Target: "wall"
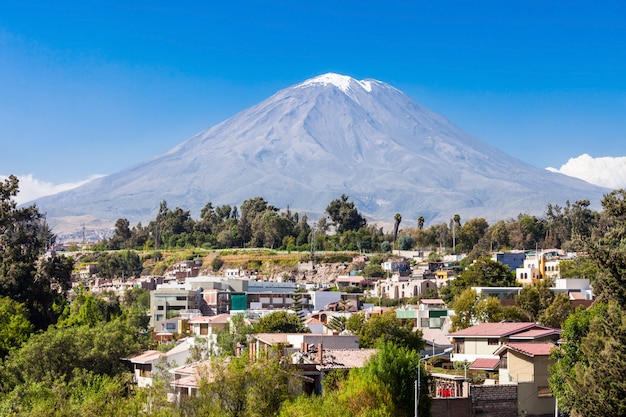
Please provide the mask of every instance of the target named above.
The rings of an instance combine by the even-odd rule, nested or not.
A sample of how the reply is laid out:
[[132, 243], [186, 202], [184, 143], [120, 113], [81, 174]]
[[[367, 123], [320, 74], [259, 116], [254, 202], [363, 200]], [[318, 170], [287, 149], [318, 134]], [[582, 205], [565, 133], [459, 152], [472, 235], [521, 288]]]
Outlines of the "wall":
[[433, 398], [431, 405], [431, 413], [433, 417], [471, 417], [471, 399], [466, 397], [467, 398]]
[[431, 409], [433, 417], [518, 417], [517, 390], [517, 385], [472, 385], [470, 389], [470, 398], [433, 398]]
[[478, 415], [482, 417], [518, 417], [517, 392], [517, 385], [472, 385], [470, 388], [470, 396], [472, 403], [472, 415]]
[[518, 383], [519, 401], [519, 412], [527, 417], [543, 417], [554, 416], [555, 404], [555, 399], [551, 396], [539, 396], [537, 386], [533, 383]]

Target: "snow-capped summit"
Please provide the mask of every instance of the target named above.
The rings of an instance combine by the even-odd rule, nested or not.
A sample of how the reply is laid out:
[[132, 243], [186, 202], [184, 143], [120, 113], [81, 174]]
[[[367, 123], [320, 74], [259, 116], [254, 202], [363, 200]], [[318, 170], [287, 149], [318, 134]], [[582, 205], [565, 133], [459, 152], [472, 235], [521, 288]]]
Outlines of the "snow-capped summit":
[[362, 88], [368, 92], [372, 92], [372, 80], [362, 80], [360, 81], [347, 76], [334, 73], [328, 73], [309, 79], [298, 85], [295, 87], [303, 87], [319, 85], [332, 85], [338, 88], [345, 93], [348, 94], [351, 88], [357, 86]]
[[197, 217], [205, 203], [239, 205], [246, 199], [261, 196], [275, 206], [308, 213], [311, 217], [323, 213], [329, 202], [343, 194], [349, 195], [360, 211], [374, 220], [391, 222], [394, 214], [399, 213], [408, 221], [423, 215], [427, 222], [447, 221], [457, 213], [464, 219], [482, 217], [489, 221], [510, 218], [521, 213], [542, 214], [548, 203], [563, 204], [567, 200], [589, 199], [598, 202], [605, 190], [576, 179], [530, 166], [466, 133], [441, 116], [421, 106], [402, 92], [383, 82], [368, 79], [360, 81], [339, 74], [324, 74], [278, 92], [269, 98], [202, 132], [164, 153], [117, 173], [97, 179], [78, 188], [38, 200], [37, 204], [51, 217], [90, 215], [103, 219], [114, 220], [125, 218], [133, 222], [153, 219], [163, 199], [172, 207], [179, 206]]

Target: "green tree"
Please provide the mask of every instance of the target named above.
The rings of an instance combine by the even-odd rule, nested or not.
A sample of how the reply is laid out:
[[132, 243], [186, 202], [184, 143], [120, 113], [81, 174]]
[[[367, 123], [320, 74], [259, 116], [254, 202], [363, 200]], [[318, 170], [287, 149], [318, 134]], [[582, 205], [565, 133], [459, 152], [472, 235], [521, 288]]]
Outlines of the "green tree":
[[456, 331], [467, 328], [479, 323], [488, 322], [499, 322], [505, 319], [505, 310], [497, 297], [490, 297], [484, 298], [478, 297], [476, 291], [468, 287], [449, 304], [455, 310], [455, 315], [451, 317], [452, 325], [452, 330]]
[[198, 406], [191, 415], [226, 416], [257, 417], [277, 416], [283, 403], [289, 399], [294, 398], [301, 393], [301, 382], [292, 367], [279, 357], [272, 356], [256, 362], [250, 362], [248, 355], [236, 358], [230, 358], [228, 362], [214, 362], [211, 371], [213, 375], [212, 381], [202, 385], [199, 391], [199, 395], [195, 402]]
[[28, 313], [24, 305], [13, 300], [7, 297], [0, 297], [0, 360], [4, 358], [12, 349], [19, 348], [28, 338], [34, 329], [28, 318]]
[[413, 237], [410, 235], [406, 234], [399, 237], [398, 242], [398, 249], [403, 250], [409, 250], [413, 247], [414, 243]]
[[525, 285], [515, 299], [520, 308], [526, 312], [527, 320], [533, 322], [538, 320], [538, 318], [553, 301], [555, 293], [551, 290], [552, 282], [549, 280], [543, 280], [533, 285]]
[[456, 279], [452, 281], [451, 288], [451, 292], [453, 296], [470, 287], [508, 287], [516, 285], [515, 274], [510, 271], [509, 267], [488, 257], [480, 257], [466, 268]]
[[614, 415], [624, 415], [626, 408], [626, 382], [622, 376], [626, 365], [626, 316], [622, 308], [615, 301], [608, 304], [599, 303], [587, 310], [578, 310], [570, 315], [563, 326], [562, 336], [566, 342], [551, 355], [557, 361], [550, 369], [550, 387], [559, 400], [559, 408], [581, 416]]
[[71, 272], [73, 265], [73, 259], [54, 255], [40, 261], [43, 254], [55, 240], [55, 236], [51, 233], [43, 215], [38, 210], [36, 206], [18, 208], [13, 198], [17, 195], [19, 190], [17, 177], [12, 176], [0, 183], [0, 297], [6, 296], [24, 305], [29, 312], [29, 318], [37, 329], [43, 329], [56, 321], [58, 306], [64, 304], [66, 292], [70, 287]]
[[475, 308], [476, 316], [476, 321], [483, 323], [484, 322], [501, 322], [504, 318], [504, 309], [500, 301], [497, 297], [486, 297], [488, 298], [483, 298], [478, 301]]
[[478, 299], [476, 291], [470, 288], [468, 288], [455, 297], [450, 306], [455, 311], [455, 315], [451, 317], [452, 325], [452, 331], [456, 331], [473, 326], [476, 315], [476, 306]]
[[305, 326], [304, 326], [299, 316], [291, 312], [280, 310], [282, 311], [276, 311], [264, 316], [258, 321], [255, 327], [255, 333], [308, 333], [311, 331]]
[[326, 211], [333, 222], [338, 233], [342, 233], [349, 230], [353, 230], [355, 231], [366, 225], [366, 220], [358, 211], [355, 207], [353, 202], [348, 202], [348, 196], [343, 193], [340, 199], [336, 199], [330, 202], [326, 209]]
[[[412, 416], [414, 408], [414, 382], [417, 376], [420, 357], [418, 351], [405, 347], [397, 346], [392, 342], [388, 341], [379, 344], [377, 353], [368, 361], [362, 371], [363, 375], [371, 380], [383, 385], [392, 396], [392, 402], [396, 405], [395, 410], [398, 416]], [[430, 406], [427, 395], [428, 380], [426, 372], [424, 372], [424, 380], [421, 386], [425, 388], [420, 400], [420, 415], [427, 415], [430, 411]]]
[[396, 317], [395, 311], [387, 311], [382, 314], [375, 314], [370, 316], [363, 324], [359, 330], [358, 334], [359, 338], [359, 346], [362, 348], [374, 348], [381, 342], [392, 342], [398, 346], [409, 348], [418, 351], [424, 347], [424, 342], [421, 337], [421, 331], [413, 332], [413, 323], [409, 322], [402, 324]]
[[561, 293], [556, 293], [552, 299], [550, 305], [545, 308], [538, 317], [538, 322], [543, 325], [554, 328], [561, 328], [562, 325], [572, 312], [572, 304], [567, 294]]
[[126, 366], [119, 360], [137, 353], [144, 347], [141, 342], [146, 337], [140, 335], [139, 329], [130, 327], [126, 322], [118, 319], [108, 323], [100, 322], [93, 326], [85, 325], [59, 328], [51, 327], [45, 332], [34, 334], [19, 349], [11, 351], [5, 360], [3, 390], [10, 391], [17, 385], [27, 383], [43, 383], [51, 385], [59, 379], [68, 383], [77, 375], [84, 372], [113, 376], [126, 372]]

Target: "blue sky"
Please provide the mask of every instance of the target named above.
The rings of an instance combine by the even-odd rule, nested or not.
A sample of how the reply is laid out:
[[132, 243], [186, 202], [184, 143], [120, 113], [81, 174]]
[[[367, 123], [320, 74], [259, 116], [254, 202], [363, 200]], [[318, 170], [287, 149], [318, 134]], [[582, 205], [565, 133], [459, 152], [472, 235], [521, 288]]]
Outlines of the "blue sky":
[[441, 114], [466, 131], [530, 164], [543, 168], [571, 165], [569, 174], [608, 172], [626, 185], [626, 2], [464, 1], [411, 2], [347, 1], [242, 1], [220, 2], [178, 1], [5, 1], [0, 4], [0, 176], [20, 175], [23, 194], [63, 189], [96, 174], [110, 174], [163, 152], [195, 134], [270, 96], [276, 91], [322, 73], [335, 72], [359, 78], [374, 78], [392, 84], [425, 106]]

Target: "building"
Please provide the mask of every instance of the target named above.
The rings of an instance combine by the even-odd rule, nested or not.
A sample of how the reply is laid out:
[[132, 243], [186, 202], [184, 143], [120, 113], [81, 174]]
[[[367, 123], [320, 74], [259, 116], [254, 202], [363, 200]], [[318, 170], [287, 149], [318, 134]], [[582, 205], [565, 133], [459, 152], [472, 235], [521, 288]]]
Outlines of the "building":
[[499, 323], [483, 323], [449, 334], [453, 345], [453, 350], [452, 361], [462, 361], [473, 362], [479, 358], [498, 358], [494, 351], [507, 343], [536, 343], [555, 342], [560, 336], [560, 330], [551, 328], [533, 323], [507, 322], [501, 322]]
[[178, 285], [174, 286], [164, 284], [157, 286], [156, 290], [150, 292], [150, 326], [154, 328], [158, 327], [159, 323], [182, 313], [190, 311], [201, 311], [203, 302], [202, 297], [202, 292], [198, 290], [193, 290], [188, 286], [182, 286]]
[[497, 252], [492, 255], [492, 260], [503, 264], [509, 266], [510, 271], [514, 271], [518, 268], [523, 267], [526, 256], [526, 252], [507, 252], [503, 253], [501, 252]]
[[520, 415], [533, 416], [539, 416], [554, 415], [555, 405], [555, 400], [549, 387], [549, 368], [554, 362], [550, 357], [550, 353], [555, 347], [554, 343], [545, 342], [541, 343], [515, 342], [502, 344], [495, 352], [500, 358], [499, 376], [501, 384], [518, 383], [518, 391], [519, 411]]

